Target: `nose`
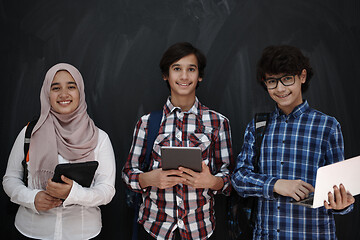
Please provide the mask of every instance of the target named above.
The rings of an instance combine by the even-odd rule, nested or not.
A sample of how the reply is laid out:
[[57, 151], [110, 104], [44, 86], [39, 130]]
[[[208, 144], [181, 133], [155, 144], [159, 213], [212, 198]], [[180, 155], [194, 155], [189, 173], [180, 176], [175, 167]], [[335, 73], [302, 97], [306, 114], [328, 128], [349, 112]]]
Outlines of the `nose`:
[[276, 89], [279, 91], [284, 91], [285, 89], [285, 87], [281, 81], [278, 81], [278, 84]]
[[60, 90], [59, 96], [62, 98], [67, 97], [69, 94], [69, 90], [66, 88], [64, 88]]
[[181, 79], [187, 79], [188, 77], [188, 71], [187, 70], [183, 70], [181, 73]]

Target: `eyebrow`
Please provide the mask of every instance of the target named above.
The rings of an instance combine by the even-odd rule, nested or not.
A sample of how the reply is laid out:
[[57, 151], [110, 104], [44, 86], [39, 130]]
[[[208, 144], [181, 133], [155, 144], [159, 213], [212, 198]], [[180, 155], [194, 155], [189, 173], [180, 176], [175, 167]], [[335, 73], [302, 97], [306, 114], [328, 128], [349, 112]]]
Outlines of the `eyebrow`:
[[[197, 68], [199, 67], [195, 64], [189, 64], [188, 66]], [[171, 65], [171, 67], [173, 67], [182, 66], [179, 64], [175, 64]]]
[[291, 76], [291, 74], [286, 74], [280, 77], [278, 77], [272, 76], [268, 78], [264, 77], [264, 80], [273, 79], [277, 79], [287, 76]]
[[[68, 83], [67, 81], [67, 84], [71, 84], [72, 86], [72, 84], [77, 85], [75, 81], [71, 82], [73, 81], [69, 81]], [[54, 82], [56, 83], [52, 83], [51, 86], [51, 87], [56, 85], [60, 85], [60, 83]]]

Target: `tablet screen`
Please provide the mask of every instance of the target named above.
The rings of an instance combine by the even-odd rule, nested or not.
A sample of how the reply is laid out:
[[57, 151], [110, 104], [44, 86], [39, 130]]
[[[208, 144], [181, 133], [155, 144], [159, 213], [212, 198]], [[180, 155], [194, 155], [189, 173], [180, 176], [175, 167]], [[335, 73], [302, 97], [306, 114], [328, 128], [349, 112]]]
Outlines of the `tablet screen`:
[[161, 148], [162, 170], [178, 169], [178, 167], [182, 166], [186, 168], [192, 169], [192, 170], [197, 172], [201, 172], [202, 169], [201, 162], [202, 164], [201, 149], [200, 147], [167, 147], [163, 146]]
[[79, 184], [84, 187], [90, 187], [91, 184], [96, 170], [98, 166], [98, 162], [96, 161], [90, 161], [88, 162], [74, 163], [58, 164], [55, 169], [54, 175], [52, 179], [52, 181], [60, 183], [64, 183], [61, 179], [61, 175], [63, 175], [68, 178], [73, 180]]

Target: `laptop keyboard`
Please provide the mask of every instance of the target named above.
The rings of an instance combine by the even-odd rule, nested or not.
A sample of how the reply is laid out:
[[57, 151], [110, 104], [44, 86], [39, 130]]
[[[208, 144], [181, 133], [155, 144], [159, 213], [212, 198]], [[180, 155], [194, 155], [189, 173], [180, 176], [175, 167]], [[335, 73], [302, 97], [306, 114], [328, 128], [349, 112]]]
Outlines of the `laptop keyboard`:
[[314, 198], [312, 197], [310, 197], [310, 198], [302, 200], [303, 201], [299, 201], [302, 203], [312, 205], [313, 203]]

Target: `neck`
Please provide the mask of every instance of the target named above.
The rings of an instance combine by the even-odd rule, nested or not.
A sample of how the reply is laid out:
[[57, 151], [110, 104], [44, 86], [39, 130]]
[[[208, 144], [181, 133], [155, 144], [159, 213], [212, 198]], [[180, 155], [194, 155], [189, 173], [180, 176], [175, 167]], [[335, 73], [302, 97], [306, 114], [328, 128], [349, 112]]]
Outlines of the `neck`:
[[195, 102], [195, 94], [193, 97], [185, 96], [184, 97], [178, 96], [171, 96], [171, 103], [176, 107], [182, 108], [180, 109], [183, 111], [189, 111], [194, 104]]
[[289, 115], [295, 108], [303, 103], [302, 99], [301, 101], [296, 104], [295, 104], [292, 106], [279, 106], [279, 103], [278, 106], [279, 108], [285, 115]]

